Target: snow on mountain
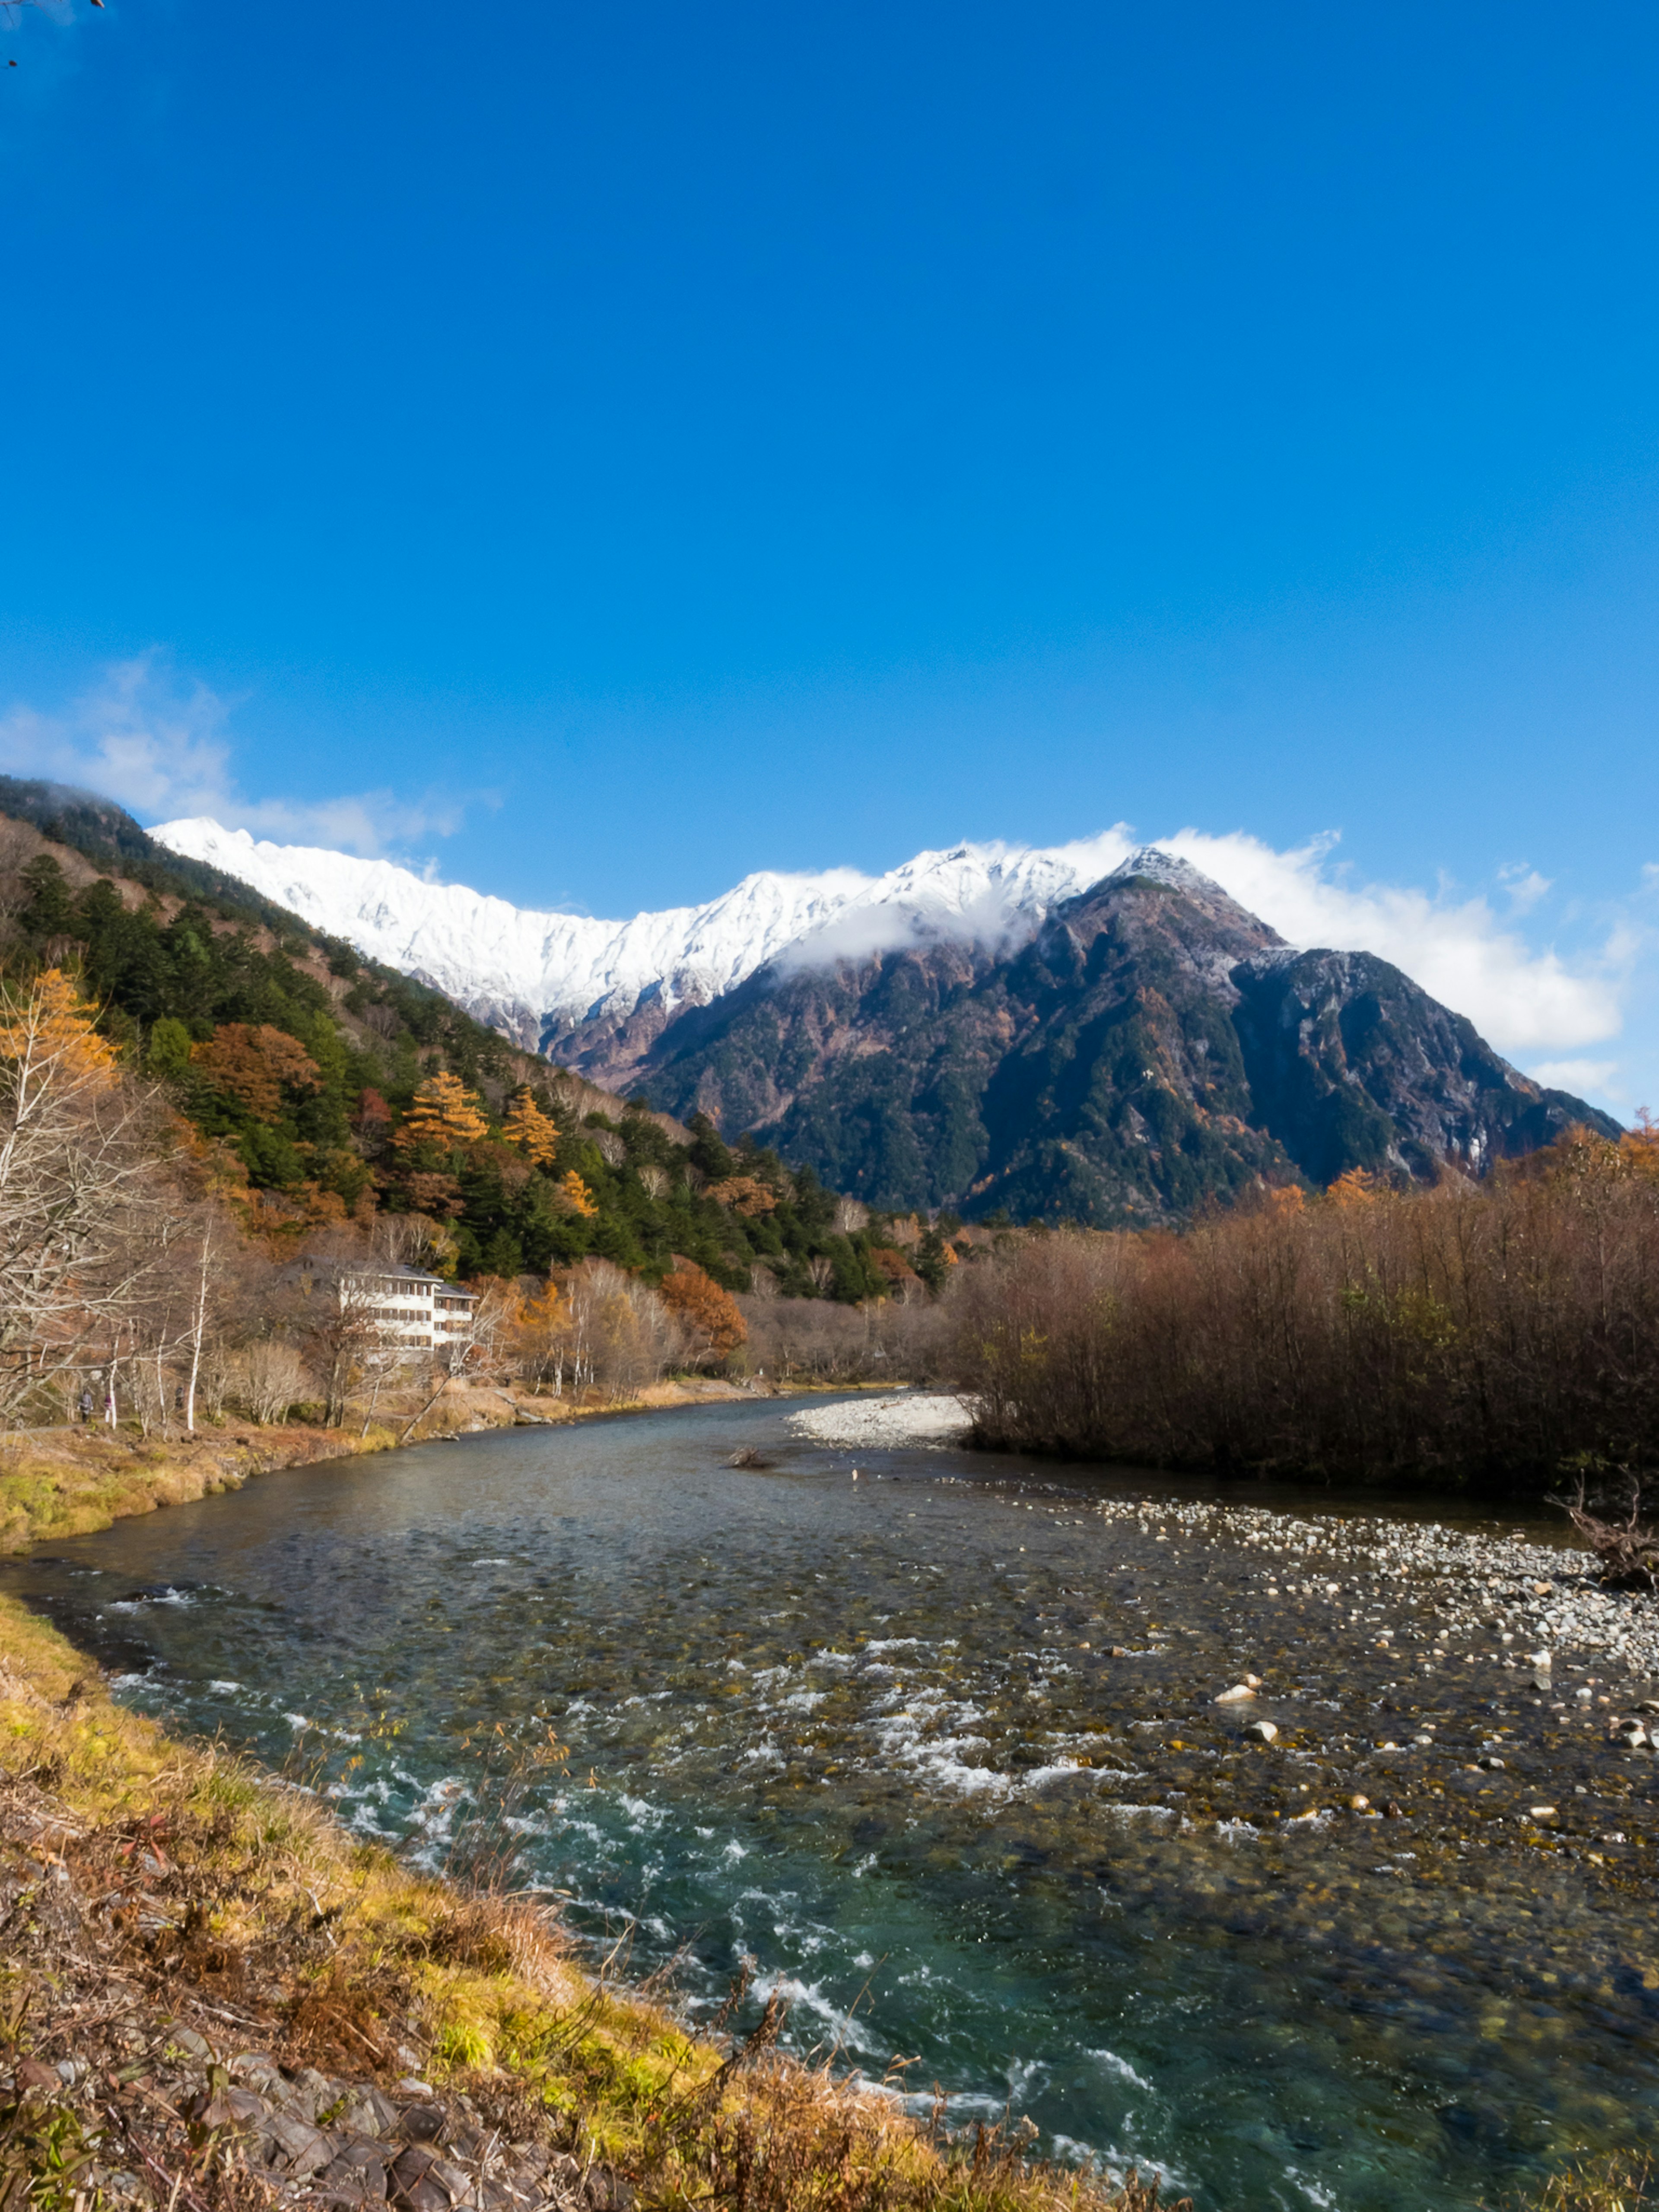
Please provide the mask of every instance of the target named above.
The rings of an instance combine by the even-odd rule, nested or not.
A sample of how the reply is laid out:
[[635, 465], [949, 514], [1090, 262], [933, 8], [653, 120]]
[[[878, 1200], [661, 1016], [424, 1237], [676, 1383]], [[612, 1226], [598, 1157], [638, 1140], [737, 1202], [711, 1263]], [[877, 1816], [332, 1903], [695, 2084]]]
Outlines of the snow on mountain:
[[461, 885], [435, 884], [391, 862], [257, 840], [249, 833], [201, 817], [163, 823], [150, 833], [168, 848], [218, 867], [371, 957], [434, 985], [478, 1017], [503, 1027], [533, 1050], [550, 1028], [601, 1018], [623, 1022], [647, 998], [663, 1009], [712, 1000], [781, 955], [794, 964], [854, 956], [934, 935], [1005, 943], [1034, 927], [1051, 906], [1098, 880], [1130, 855], [1130, 841], [1119, 830], [1048, 850], [975, 843], [921, 855], [878, 878], [843, 868], [798, 875], [762, 871], [710, 902], [611, 921], [526, 909]]

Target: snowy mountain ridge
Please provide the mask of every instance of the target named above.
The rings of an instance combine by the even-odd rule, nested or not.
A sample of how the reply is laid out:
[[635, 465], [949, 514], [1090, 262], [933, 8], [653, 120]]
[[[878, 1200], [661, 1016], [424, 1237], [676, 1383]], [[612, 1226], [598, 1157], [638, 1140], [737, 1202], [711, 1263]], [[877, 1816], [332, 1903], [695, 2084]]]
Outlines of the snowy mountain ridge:
[[274, 844], [204, 817], [165, 823], [149, 833], [168, 848], [222, 870], [368, 956], [430, 984], [532, 1050], [550, 1033], [586, 1020], [622, 1023], [647, 1004], [665, 1016], [678, 1006], [712, 1001], [772, 960], [802, 967], [933, 938], [970, 939], [1000, 948], [1034, 931], [1049, 908], [1127, 863], [1170, 866], [1166, 855], [1137, 852], [1121, 830], [1050, 849], [968, 843], [917, 856], [879, 877], [842, 867], [814, 873], [757, 872], [711, 902], [613, 921], [523, 908], [463, 885], [431, 883], [404, 866], [320, 848]]

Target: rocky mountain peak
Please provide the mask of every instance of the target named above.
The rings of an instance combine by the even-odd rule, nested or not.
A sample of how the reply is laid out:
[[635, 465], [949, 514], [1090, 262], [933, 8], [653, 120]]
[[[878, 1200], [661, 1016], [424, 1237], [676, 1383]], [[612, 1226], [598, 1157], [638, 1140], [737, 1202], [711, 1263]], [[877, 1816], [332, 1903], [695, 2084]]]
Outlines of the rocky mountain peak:
[[1108, 884], [1138, 878], [1146, 878], [1193, 895], [1224, 897], [1227, 896], [1219, 885], [1190, 863], [1155, 846], [1143, 846], [1133, 853], [1104, 879]]

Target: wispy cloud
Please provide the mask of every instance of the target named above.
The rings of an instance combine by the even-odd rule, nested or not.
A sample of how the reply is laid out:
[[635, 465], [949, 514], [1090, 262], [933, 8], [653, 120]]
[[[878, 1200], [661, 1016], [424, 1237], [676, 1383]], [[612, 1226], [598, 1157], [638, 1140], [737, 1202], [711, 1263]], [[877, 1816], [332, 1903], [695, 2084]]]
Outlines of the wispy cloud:
[[[1616, 927], [1592, 955], [1571, 960], [1529, 942], [1481, 896], [1462, 896], [1446, 888], [1350, 884], [1334, 863], [1335, 838], [1326, 836], [1282, 852], [1243, 832], [1216, 836], [1188, 829], [1160, 842], [1198, 866], [1297, 946], [1370, 951], [1398, 965], [1443, 1003], [1468, 1016], [1491, 1042], [1506, 1054], [1566, 1055], [1619, 1035], [1633, 936]], [[1540, 891], [1522, 902], [1522, 911], [1535, 904]]]
[[1590, 953], [1569, 958], [1532, 935], [1551, 882], [1528, 864], [1501, 872], [1491, 897], [1449, 888], [1353, 883], [1340, 861], [1334, 832], [1282, 850], [1244, 832], [1218, 834], [1191, 829], [1151, 839], [1122, 823], [1089, 838], [1040, 851], [992, 844], [926, 855], [860, 887], [840, 910], [783, 955], [786, 966], [814, 965], [943, 936], [998, 945], [1034, 925], [1036, 913], [1107, 875], [1138, 846], [1150, 842], [1190, 861], [1297, 947], [1370, 951], [1398, 965], [1443, 1003], [1469, 1018], [1489, 1041], [1534, 1072], [1569, 1066], [1579, 1085], [1606, 1091], [1618, 1065], [1611, 1060], [1580, 1058], [1585, 1046], [1604, 1045], [1621, 1033], [1629, 982], [1649, 934], [1617, 911], [1607, 915], [1601, 940]]
[[1616, 1080], [1620, 1065], [1616, 1060], [1573, 1058], [1552, 1060], [1533, 1061], [1526, 1071], [1543, 1085], [1578, 1093], [1608, 1091]]
[[204, 684], [177, 679], [161, 654], [151, 653], [109, 666], [99, 682], [57, 714], [20, 703], [0, 717], [0, 769], [12, 775], [61, 781], [114, 799], [149, 823], [199, 816], [270, 836], [374, 856], [459, 830], [467, 802], [434, 794], [410, 803], [386, 788], [314, 799], [245, 796], [234, 772], [228, 703]]

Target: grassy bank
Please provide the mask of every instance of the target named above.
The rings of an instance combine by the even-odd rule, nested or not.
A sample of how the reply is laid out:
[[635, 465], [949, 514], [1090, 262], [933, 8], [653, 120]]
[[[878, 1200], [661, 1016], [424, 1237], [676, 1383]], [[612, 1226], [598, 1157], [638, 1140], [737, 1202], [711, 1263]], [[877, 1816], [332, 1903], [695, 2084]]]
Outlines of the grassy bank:
[[[775, 2014], [741, 2045], [690, 2036], [662, 2008], [578, 1969], [556, 1925], [526, 1898], [453, 1886], [414, 1873], [387, 1850], [354, 1840], [309, 1796], [213, 1751], [181, 1745], [112, 1704], [73, 1648], [14, 1602], [0, 1601], [0, 1912], [5, 1936], [0, 1984], [0, 2197], [66, 2209], [97, 2186], [108, 2197], [198, 2206], [294, 2196], [294, 2185], [249, 2174], [222, 2094], [251, 2051], [344, 2097], [370, 2084], [394, 2099], [416, 2071], [459, 2140], [484, 2130], [569, 2175], [564, 2200], [611, 2212], [635, 2201], [643, 2208], [948, 2208], [953, 2212], [1151, 2206], [1155, 2191], [1119, 2191], [1023, 2161], [1015, 2145], [983, 2133], [961, 2144], [903, 2116], [890, 2099], [777, 2054]], [[191, 2064], [202, 2070], [204, 2114], [184, 2100]], [[6, 2162], [27, 2188], [6, 2196]]]

